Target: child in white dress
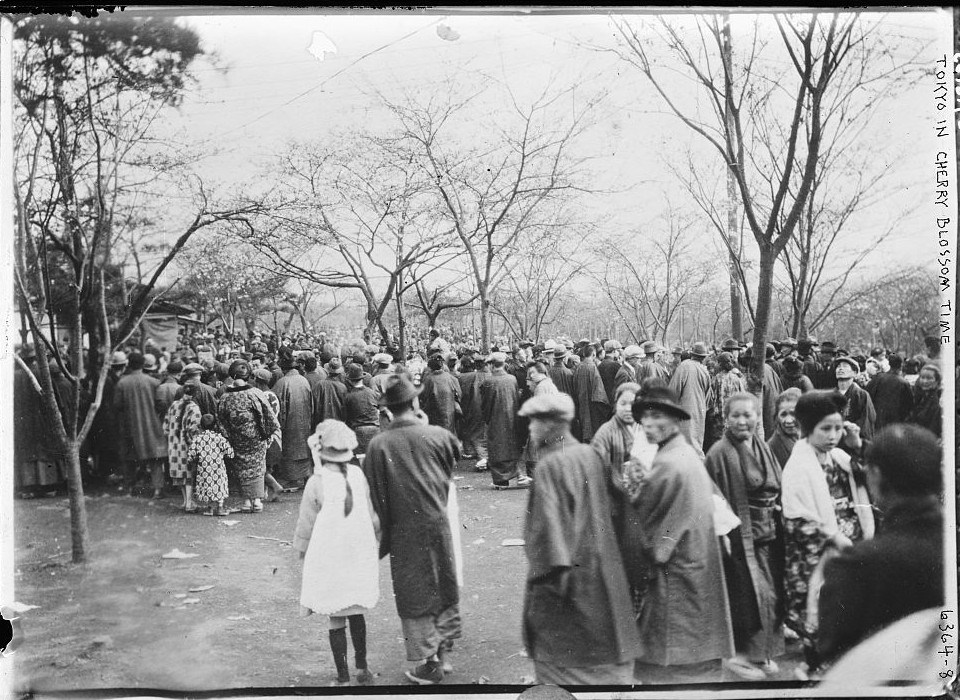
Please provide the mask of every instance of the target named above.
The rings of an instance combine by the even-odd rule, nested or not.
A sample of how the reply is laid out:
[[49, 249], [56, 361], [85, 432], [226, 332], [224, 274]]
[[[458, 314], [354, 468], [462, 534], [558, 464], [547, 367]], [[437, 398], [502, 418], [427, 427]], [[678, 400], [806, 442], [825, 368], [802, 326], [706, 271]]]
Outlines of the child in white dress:
[[320, 423], [308, 442], [313, 456], [314, 470], [304, 489], [293, 545], [304, 559], [300, 601], [302, 614], [320, 613], [329, 616], [329, 637], [338, 676], [335, 685], [350, 685], [350, 675], [347, 660], [346, 628], [349, 623], [360, 685], [372, 685], [373, 677], [367, 666], [365, 612], [374, 607], [379, 600], [379, 520], [374, 510], [365, 476], [358, 466], [349, 463], [358, 444], [355, 434], [344, 422], [328, 419]]

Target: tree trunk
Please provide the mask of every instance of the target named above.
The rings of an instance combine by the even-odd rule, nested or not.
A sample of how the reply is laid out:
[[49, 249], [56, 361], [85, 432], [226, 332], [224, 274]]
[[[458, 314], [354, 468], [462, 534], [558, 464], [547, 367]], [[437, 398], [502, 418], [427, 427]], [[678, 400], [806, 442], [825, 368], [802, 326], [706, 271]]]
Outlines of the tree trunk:
[[[396, 299], [398, 326], [397, 343], [401, 358], [406, 358], [406, 323], [403, 311], [403, 306], [402, 293], [397, 292]], [[386, 342], [386, 337], [383, 341]]]
[[751, 392], [760, 396], [762, 389], [762, 383], [765, 360], [765, 350], [772, 300], [775, 254], [767, 247], [762, 247], [760, 253], [759, 276], [755, 323], [753, 331], [753, 351], [748, 379], [748, 387]]
[[481, 307], [481, 351], [488, 354], [490, 347], [490, 330], [489, 326], [490, 320], [490, 302], [484, 290], [480, 295]]
[[66, 470], [67, 474], [71, 529], [72, 559], [73, 563], [83, 563], [87, 561], [89, 539], [88, 535], [87, 518], [82, 481], [82, 474], [80, 456], [80, 444], [75, 440], [70, 440], [67, 446]]

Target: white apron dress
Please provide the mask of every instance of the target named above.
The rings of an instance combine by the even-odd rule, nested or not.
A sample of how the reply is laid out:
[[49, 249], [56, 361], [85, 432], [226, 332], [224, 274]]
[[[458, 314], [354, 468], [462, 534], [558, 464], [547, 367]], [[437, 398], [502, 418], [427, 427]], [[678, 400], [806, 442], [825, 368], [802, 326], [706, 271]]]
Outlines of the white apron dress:
[[[363, 613], [375, 606], [379, 598], [379, 574], [378, 545], [368, 505], [369, 489], [363, 472], [354, 465], [347, 465], [347, 478], [337, 471], [324, 467], [314, 475], [322, 480], [322, 506], [315, 522], [304, 560], [300, 604], [307, 611], [340, 617]], [[344, 505], [346, 494], [346, 480], [350, 483], [353, 495], [353, 507], [349, 516], [344, 516]]]

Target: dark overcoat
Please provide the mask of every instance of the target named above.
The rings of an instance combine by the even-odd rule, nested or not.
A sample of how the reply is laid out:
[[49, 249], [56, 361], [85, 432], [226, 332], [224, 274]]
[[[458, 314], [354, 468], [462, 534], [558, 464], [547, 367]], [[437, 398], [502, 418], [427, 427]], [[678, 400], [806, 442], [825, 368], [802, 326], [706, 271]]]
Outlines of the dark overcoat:
[[639, 660], [648, 664], [669, 665], [687, 664], [732, 657], [734, 652], [730, 614], [719, 543], [712, 516], [714, 509], [712, 484], [699, 455], [679, 433], [660, 445], [649, 475], [636, 503], [643, 540], [643, 552], [650, 570], [650, 588], [644, 597], [638, 622], [642, 649]]
[[515, 432], [516, 415], [519, 407], [519, 394], [515, 377], [496, 367], [485, 379], [481, 387], [481, 401], [484, 420], [487, 426], [487, 439], [488, 459], [492, 462], [506, 462], [520, 458], [520, 449]]
[[156, 390], [160, 381], [145, 374], [140, 370], [134, 370], [120, 378], [116, 385], [112, 404], [120, 427], [120, 457], [124, 460], [141, 460], [167, 458], [168, 453], [168, 443], [155, 409]]
[[393, 420], [368, 446], [363, 467], [370, 487], [372, 501], [381, 524], [380, 558], [389, 555], [397, 610], [400, 617], [408, 619], [438, 614], [459, 601], [453, 545], [447, 510], [452, 471], [459, 456], [459, 444], [455, 436], [445, 429], [423, 423], [416, 418], [404, 416]]
[[613, 530], [610, 487], [602, 461], [596, 451], [568, 436], [561, 446], [542, 447], [528, 506], [525, 528], [525, 548], [529, 564], [523, 619], [524, 641], [531, 659], [567, 667], [577, 667], [633, 661], [639, 651], [639, 640], [626, 577]]

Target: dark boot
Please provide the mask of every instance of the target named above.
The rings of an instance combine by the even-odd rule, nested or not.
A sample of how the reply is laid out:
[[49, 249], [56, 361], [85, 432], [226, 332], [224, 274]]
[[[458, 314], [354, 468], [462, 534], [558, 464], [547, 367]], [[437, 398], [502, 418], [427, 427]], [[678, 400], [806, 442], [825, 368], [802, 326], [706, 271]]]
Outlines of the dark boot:
[[367, 661], [366, 628], [365, 619], [362, 614], [348, 616], [350, 633], [355, 653], [355, 663], [358, 671], [357, 680], [360, 685], [369, 685], [373, 684], [373, 674], [368, 670]]
[[338, 680], [339, 683], [348, 683], [350, 679], [347, 657], [347, 641], [345, 628], [329, 630], [329, 636], [331, 648], [337, 670]]

